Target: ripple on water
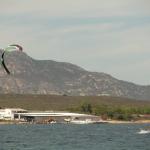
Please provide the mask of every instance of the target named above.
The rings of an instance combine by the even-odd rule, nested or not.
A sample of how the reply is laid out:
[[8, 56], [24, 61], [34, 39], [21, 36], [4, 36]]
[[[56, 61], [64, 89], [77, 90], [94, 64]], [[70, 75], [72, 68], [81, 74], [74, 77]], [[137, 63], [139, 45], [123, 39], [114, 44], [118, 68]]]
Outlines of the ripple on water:
[[95, 125], [82, 125], [60, 124], [56, 124], [54, 125], [0, 125], [0, 136], [1, 134], [0, 143], [0, 150], [51, 150], [49, 149], [56, 150], [150, 150], [150, 145], [149, 138], [150, 140], [150, 135], [140, 135], [136, 133], [142, 128], [144, 128], [149, 125], [136, 125], [138, 124], [120, 125], [103, 124]]

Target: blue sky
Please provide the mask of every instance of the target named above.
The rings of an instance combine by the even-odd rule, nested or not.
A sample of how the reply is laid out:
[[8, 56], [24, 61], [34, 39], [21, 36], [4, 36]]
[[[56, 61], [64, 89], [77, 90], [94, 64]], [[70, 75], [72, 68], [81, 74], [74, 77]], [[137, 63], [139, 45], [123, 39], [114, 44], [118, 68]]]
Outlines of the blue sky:
[[46, 59], [74, 63], [90, 71], [103, 72], [107, 73], [121, 80], [131, 81], [132, 82], [145, 85], [150, 84], [150, 41], [149, 43], [150, 35], [150, 0], [78, 0], [74, 1], [68, 0], [26, 0], [22, 1], [16, 0], [4, 0], [0, 2], [0, 36], [1, 34], [0, 46], [4, 47], [12, 43], [17, 43], [23, 45], [25, 53], [36, 59]]

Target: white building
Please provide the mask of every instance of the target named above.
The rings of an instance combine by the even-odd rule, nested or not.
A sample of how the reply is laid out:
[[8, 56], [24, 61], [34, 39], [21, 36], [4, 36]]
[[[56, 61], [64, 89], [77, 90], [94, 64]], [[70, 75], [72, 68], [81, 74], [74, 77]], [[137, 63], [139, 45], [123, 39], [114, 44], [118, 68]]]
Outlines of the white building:
[[23, 113], [28, 112], [26, 110], [18, 108], [7, 108], [5, 109], [0, 109], [0, 119], [3, 120], [14, 120], [16, 112], [17, 113]]
[[81, 117], [93, 117], [90, 115], [76, 113], [62, 112], [46, 111], [37, 111], [31, 112], [31, 111], [29, 112], [26, 110], [18, 108], [7, 108], [5, 109], [0, 109], [0, 119], [3, 120], [34, 120], [38, 118], [50, 117], [65, 118], [72, 117], [70, 118]]

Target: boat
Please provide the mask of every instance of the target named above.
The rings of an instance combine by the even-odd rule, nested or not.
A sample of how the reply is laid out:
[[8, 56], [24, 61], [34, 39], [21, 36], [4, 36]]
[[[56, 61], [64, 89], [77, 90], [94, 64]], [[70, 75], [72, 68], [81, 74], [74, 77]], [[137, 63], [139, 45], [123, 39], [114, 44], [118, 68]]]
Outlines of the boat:
[[70, 120], [69, 123], [76, 124], [94, 124], [107, 123], [107, 122], [102, 120], [96, 121], [89, 119], [82, 120], [76, 119], [72, 119], [74, 120]]
[[79, 120], [75, 119], [77, 120], [71, 120], [70, 123], [75, 124], [92, 124], [94, 122], [90, 119], [83, 120]]

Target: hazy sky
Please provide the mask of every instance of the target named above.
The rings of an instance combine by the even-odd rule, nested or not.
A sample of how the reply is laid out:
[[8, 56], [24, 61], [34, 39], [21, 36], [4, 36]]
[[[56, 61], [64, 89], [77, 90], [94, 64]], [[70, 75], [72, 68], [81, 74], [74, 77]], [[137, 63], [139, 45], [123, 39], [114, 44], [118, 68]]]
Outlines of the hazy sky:
[[119, 79], [134, 82], [138, 84], [150, 84], [150, 0], [0, 0], [0, 47], [4, 47], [10, 44], [15, 43], [21, 44], [24, 48], [24, 50], [27, 54], [36, 59], [46, 59], [69, 62], [76, 64], [88, 70], [108, 73]]

